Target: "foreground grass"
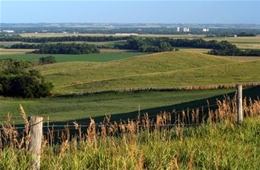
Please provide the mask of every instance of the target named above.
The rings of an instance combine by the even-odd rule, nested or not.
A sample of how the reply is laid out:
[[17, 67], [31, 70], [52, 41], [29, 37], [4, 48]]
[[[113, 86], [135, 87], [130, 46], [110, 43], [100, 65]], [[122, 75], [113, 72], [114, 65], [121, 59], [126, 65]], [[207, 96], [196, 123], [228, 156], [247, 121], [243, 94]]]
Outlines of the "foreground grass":
[[[211, 109], [207, 112], [208, 117], [200, 117], [200, 109], [192, 109], [178, 113], [174, 111], [170, 112], [163, 112], [158, 114], [152, 118], [146, 114], [144, 116], [126, 121], [115, 121], [111, 122], [108, 116], [102, 123], [96, 123], [92, 118], [87, 128], [83, 128], [84, 124], [80, 124], [75, 121], [74, 126], [70, 127], [64, 125], [64, 129], [44, 129], [41, 151], [41, 169], [104, 169], [198, 169], [257, 169], [260, 165], [259, 161], [260, 157], [260, 99], [255, 100], [244, 98], [243, 107], [243, 111], [245, 118], [243, 122], [237, 123], [237, 119], [236, 100], [226, 97], [222, 100], [216, 100], [217, 108]], [[21, 115], [26, 121], [25, 128], [19, 131], [13, 126], [10, 119], [3, 123], [1, 131], [0, 146], [2, 149], [0, 153], [0, 169], [14, 170], [19, 169], [31, 169], [32, 161], [32, 155], [27, 150], [30, 140], [28, 130], [29, 124], [26, 118], [27, 116], [21, 106]]]
[[[226, 121], [221, 124], [207, 124], [194, 128], [190, 128], [176, 127], [170, 130], [156, 130], [152, 132], [145, 131], [135, 134], [123, 134], [117, 137], [100, 137], [95, 140], [88, 139], [78, 143], [76, 139], [70, 141], [63, 141], [61, 145], [56, 145], [51, 147], [47, 145], [43, 146], [41, 157], [41, 169], [75, 169], [79, 170], [88, 169], [177, 169], [257, 169], [260, 165], [260, 134], [260, 116], [246, 119], [241, 125]], [[11, 148], [5, 148], [0, 154], [1, 161], [0, 164], [0, 169], [12, 170], [19, 169], [27, 169], [31, 166], [30, 157], [24, 150], [18, 150]]]

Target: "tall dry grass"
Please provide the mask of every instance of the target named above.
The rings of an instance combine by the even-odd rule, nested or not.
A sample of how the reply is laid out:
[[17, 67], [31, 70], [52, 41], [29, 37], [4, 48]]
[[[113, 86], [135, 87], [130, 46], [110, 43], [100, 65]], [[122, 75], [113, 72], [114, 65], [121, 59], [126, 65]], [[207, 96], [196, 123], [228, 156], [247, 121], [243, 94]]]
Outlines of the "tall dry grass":
[[[169, 112], [162, 112], [153, 117], [149, 117], [148, 113], [139, 116], [133, 120], [123, 120], [116, 122], [111, 122], [111, 116], [106, 116], [102, 122], [96, 123], [93, 118], [86, 129], [75, 121], [74, 127], [66, 126], [60, 130], [53, 127], [46, 129], [43, 137], [42, 148], [41, 165], [43, 169], [202, 169], [200, 168], [212, 169], [253, 168], [259, 164], [256, 160], [260, 158], [259, 151], [260, 131], [259, 126], [260, 104], [260, 100], [255, 100], [244, 98], [243, 106], [245, 119], [245, 123], [241, 125], [236, 123], [237, 119], [236, 100], [228, 97], [221, 101], [217, 99], [216, 104], [217, 108], [195, 109], [187, 109], [180, 112], [175, 111]], [[1, 150], [0, 155], [2, 162], [0, 165], [0, 169], [27, 169], [31, 167], [30, 156], [27, 151], [30, 138], [29, 136], [29, 126], [26, 113], [20, 105], [21, 115], [25, 122], [24, 128], [21, 130], [16, 128], [11, 122], [11, 116], [8, 114], [6, 122], [2, 124], [0, 143]], [[241, 163], [242, 158], [252, 163]]]

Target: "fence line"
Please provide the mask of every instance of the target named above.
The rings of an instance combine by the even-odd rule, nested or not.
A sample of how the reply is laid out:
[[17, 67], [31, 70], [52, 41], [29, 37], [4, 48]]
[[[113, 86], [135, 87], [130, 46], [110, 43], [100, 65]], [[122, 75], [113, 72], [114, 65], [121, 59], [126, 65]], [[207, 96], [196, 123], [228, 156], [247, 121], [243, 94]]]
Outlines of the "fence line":
[[[51, 122], [42, 120], [43, 123], [48, 125], [45, 125], [43, 125], [43, 128], [54, 127], [63, 127], [67, 126], [70, 127], [75, 127], [75, 124], [71, 125], [69, 124], [74, 122], [78, 123], [80, 126], [85, 127], [89, 127], [89, 125], [82, 125], [85, 124], [89, 124], [89, 122], [79, 122], [75, 120], [75, 121], [66, 122], [62, 121], [56, 121], [54, 122], [53, 123], [59, 123], [60, 122], [65, 124], [59, 125], [61, 124], [57, 125], [56, 125]], [[204, 108], [208, 108], [217, 106], [217, 104], [213, 104], [211, 105], [203, 106], [195, 108], [188, 108], [185, 110], [195, 110]], [[185, 111], [184, 109], [180, 111], [177, 111], [167, 112], [172, 115], [175, 114], [179, 114], [183, 112], [184, 111]], [[21, 129], [25, 129], [25, 127], [23, 126], [16, 126], [14, 127], [18, 130]], [[153, 118], [157, 116], [157, 114], [155, 115], [148, 115], [149, 120], [150, 119]], [[125, 121], [127, 121], [127, 118], [126, 120], [122, 120], [112, 121], [118, 123]], [[131, 118], [133, 119], [129, 119], [133, 121], [139, 119], [137, 118]], [[21, 119], [21, 116], [14, 116], [16, 117], [20, 119]], [[141, 118], [140, 116], [140, 119], [145, 118], [143, 115]], [[0, 128], [0, 130], [3, 130], [3, 128]], [[13, 118], [11, 115], [11, 119]], [[112, 116], [114, 115], [109, 115]], [[49, 125], [47, 124], [51, 124], [50, 125]], [[95, 125], [98, 126], [100, 125]], [[198, 125], [197, 123], [196, 125]], [[105, 116], [104, 117], [105, 119]]]

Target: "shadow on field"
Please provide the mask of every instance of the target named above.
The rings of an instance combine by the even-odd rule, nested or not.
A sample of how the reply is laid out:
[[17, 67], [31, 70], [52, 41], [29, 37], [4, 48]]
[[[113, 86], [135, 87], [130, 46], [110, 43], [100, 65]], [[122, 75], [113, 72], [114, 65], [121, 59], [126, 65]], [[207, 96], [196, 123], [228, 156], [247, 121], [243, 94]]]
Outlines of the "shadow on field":
[[[152, 108], [140, 110], [140, 112], [136, 111], [132, 112], [120, 113], [111, 115], [111, 117], [110, 122], [111, 122], [130, 119], [136, 119], [139, 113], [140, 113], [141, 118], [145, 113], [149, 113], [148, 114], [151, 119], [155, 118], [158, 113], [166, 111], [167, 112], [171, 112], [174, 110], [180, 113], [183, 109], [186, 110], [189, 108], [189, 110], [200, 108], [204, 111], [199, 114], [203, 117], [203, 114], [208, 113], [208, 108], [213, 109], [213, 110], [217, 108], [216, 101], [216, 99], [221, 100], [228, 96], [232, 99], [234, 98], [235, 94], [235, 92], [232, 93], [229, 93], [225, 96], [221, 95], [194, 101], [183, 103], [178, 104]], [[257, 99], [260, 95], [260, 86], [255, 86], [257, 87], [245, 88], [243, 91], [243, 98], [245, 97], [253, 99]], [[57, 125], [64, 125], [65, 122], [69, 125], [73, 125], [73, 121], [75, 121], [75, 120], [69, 120], [71, 121], [61, 122], [50, 122], [50, 127], [52, 124]], [[85, 118], [83, 119], [78, 119], [76, 120], [79, 124], [82, 124], [87, 125], [91, 122], [89, 118]], [[104, 120], [104, 116], [100, 116], [96, 117], [93, 117], [96, 123], [100, 123]], [[210, 105], [210, 107], [207, 106]]]
[[[222, 101], [226, 97], [233, 99], [235, 95], [235, 92], [229, 93], [225, 96], [221, 95], [194, 101], [171, 105], [140, 110], [140, 114], [141, 118], [145, 113], [148, 113], [150, 120], [154, 119], [155, 120], [158, 113], [166, 111], [171, 113], [174, 110], [178, 112], [178, 116], [182, 117], [182, 112], [181, 114], [182, 109], [187, 110], [188, 107], [190, 111], [188, 114], [190, 115], [192, 109], [200, 108], [198, 117], [199, 119], [198, 123], [200, 123], [202, 119], [208, 116], [208, 102], [210, 106], [210, 109], [214, 110], [217, 108], [216, 101], [217, 99]], [[66, 128], [69, 130], [69, 134], [71, 134], [70, 138], [78, 134], [78, 130], [75, 127], [73, 123], [75, 120], [72, 120], [64, 122], [50, 122], [48, 127], [44, 122], [43, 133], [50, 136], [50, 131], [52, 131], [52, 136], [54, 136], [53, 141], [55, 143], [60, 141], [60, 135], [66, 134], [66, 129], [63, 125], [70, 125]], [[115, 114], [111, 116], [110, 122], [118, 121], [122, 120], [126, 121], [128, 119], [136, 119], [139, 113], [136, 111], [134, 112], [130, 112]], [[243, 91], [243, 96], [248, 98], [255, 99], [259, 99], [260, 95], [260, 86], [249, 88], [245, 88]], [[90, 122], [90, 118], [80, 119], [76, 120], [78, 125], [82, 125], [81, 132], [86, 133], [87, 131], [87, 126]], [[93, 117], [97, 125], [104, 120], [104, 116]], [[186, 121], [184, 121], [185, 125], [193, 125]], [[171, 122], [173, 122], [177, 119], [173, 117]], [[23, 131], [23, 128], [18, 131]], [[53, 124], [55, 128], [52, 129]], [[19, 126], [25, 126], [23, 125], [16, 125]]]

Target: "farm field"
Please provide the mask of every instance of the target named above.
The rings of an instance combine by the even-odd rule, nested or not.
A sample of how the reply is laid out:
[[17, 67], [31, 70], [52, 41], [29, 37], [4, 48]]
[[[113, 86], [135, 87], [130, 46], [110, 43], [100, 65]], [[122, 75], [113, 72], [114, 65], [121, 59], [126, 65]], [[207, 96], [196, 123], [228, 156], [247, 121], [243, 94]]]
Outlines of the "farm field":
[[123, 59], [135, 56], [142, 55], [143, 55], [143, 53], [133, 52], [106, 50], [102, 53], [96, 54], [89, 54], [75, 55], [55, 54], [25, 54], [25, 52], [28, 52], [32, 50], [23, 50], [17, 49], [13, 50], [9, 49], [7, 51], [3, 51], [3, 54], [1, 51], [0, 59], [10, 58], [15, 59], [21, 59], [33, 62], [37, 62], [41, 57], [45, 57], [50, 55], [55, 57], [55, 58], [58, 63], [63, 62], [85, 61], [92, 62], [105, 62], [110, 61]]
[[44, 75], [47, 81], [53, 82], [55, 86], [54, 93], [57, 94], [64, 94], [74, 92], [92, 91], [101, 90], [110, 90], [130, 88], [164, 87], [171, 87], [186, 86], [224, 84], [250, 82], [255, 82], [260, 80], [260, 68], [259, 66], [260, 60], [243, 62], [239, 60], [196, 53], [179, 51], [180, 52], [169, 52], [143, 55], [115, 61], [98, 63], [88, 62], [66, 62], [34, 67]]
[[25, 53], [33, 51], [33, 49], [6, 49], [0, 48], [0, 58], [1, 60], [4, 56], [9, 57], [7, 56], [11, 57], [13, 57], [9, 55], [24, 54], [25, 54]]
[[[31, 43], [19, 41], [0, 41], [0, 44], [5, 47], [10, 47], [14, 44], [21, 44], [19, 43], [28, 44], [37, 44], [35, 43]], [[15, 49], [1, 49], [0, 47], [1, 51], [6, 50], [4, 51], [13, 50], [17, 50]]]
[[145, 112], [153, 116], [161, 111], [171, 111], [175, 109], [180, 111], [189, 107], [190, 109], [203, 106], [207, 106], [207, 100], [209, 100], [212, 105], [216, 104], [215, 101], [216, 97], [223, 98], [224, 95], [235, 91], [235, 89], [219, 89], [217, 90], [183, 91], [161, 92], [140, 92], [118, 93], [107, 93], [84, 95], [86, 96], [57, 97], [38, 99], [23, 99], [1, 98], [0, 106], [1, 110], [0, 123], [2, 123], [8, 113], [13, 116], [14, 123], [22, 123], [20, 116], [19, 105], [21, 104], [25, 110], [28, 116], [34, 115], [43, 116], [45, 121], [49, 115], [49, 117], [51, 122], [68, 121], [78, 120], [80, 122], [84, 123], [88, 122], [90, 117], [95, 118], [102, 122], [104, 115], [113, 115], [112, 118], [136, 118], [139, 112], [142, 116]]

